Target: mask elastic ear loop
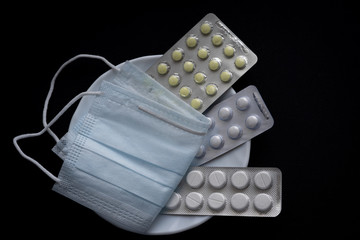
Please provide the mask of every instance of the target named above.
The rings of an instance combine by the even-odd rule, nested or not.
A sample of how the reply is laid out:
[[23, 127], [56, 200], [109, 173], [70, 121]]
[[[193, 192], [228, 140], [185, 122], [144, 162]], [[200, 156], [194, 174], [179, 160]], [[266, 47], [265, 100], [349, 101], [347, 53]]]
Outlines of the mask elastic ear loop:
[[101, 93], [100, 91], [96, 91], [92, 92], [93, 91], [84, 92], [79, 94], [75, 97], [65, 106], [63, 108], [48, 124], [46, 120], [47, 114], [48, 104], [54, 89], [55, 82], [57, 77], [64, 67], [75, 60], [79, 58], [92, 58], [101, 60], [113, 69], [119, 72], [119, 69], [114, 65], [104, 58], [100, 56], [87, 54], [80, 54], [70, 59], [63, 64], [58, 70], [51, 81], [50, 88], [47, 96], [45, 102], [43, 112], [43, 122], [44, 128], [40, 131], [36, 133], [32, 133], [22, 134], [17, 136], [13, 138], [13, 143], [20, 155], [34, 164], [41, 170], [49, 177], [56, 182], [58, 182], [61, 180], [55, 176], [45, 168], [37, 161], [24, 153], [18, 144], [18, 140], [40, 136], [47, 131], [58, 143], [59, 139], [56, 135], [50, 128], [63, 114], [66, 110], [72, 106], [73, 104], [84, 96], [89, 95], [100, 95]]
[[[61, 71], [70, 63], [80, 58], [91, 58], [101, 60], [111, 68], [117, 71], [119, 71], [119, 69], [114, 65], [108, 61], [108, 60], [101, 56], [88, 54], [79, 54], [65, 62], [58, 70], [55, 74], [51, 81], [49, 91], [45, 100], [43, 111], [43, 126], [46, 127], [47, 123], [47, 112], [49, 101], [53, 92], [56, 80]], [[56, 142], [60, 141], [59, 140], [59, 139], [55, 133], [49, 128], [47, 128], [48, 133], [53, 137]]]
[[98, 91], [96, 92], [84, 92], [79, 94], [70, 101], [49, 123], [40, 131], [36, 133], [30, 133], [24, 134], [17, 136], [13, 139], [13, 143], [15, 147], [20, 154], [20, 155], [34, 164], [38, 167], [47, 175], [52, 179], [57, 182], [61, 181], [51, 173], [39, 163], [39, 162], [25, 154], [19, 146], [17, 142], [18, 142], [18, 140], [27, 138], [36, 137], [41, 135], [47, 131], [63, 114], [66, 110], [72, 106], [75, 102], [81, 98], [86, 95], [98, 95], [102, 92]]

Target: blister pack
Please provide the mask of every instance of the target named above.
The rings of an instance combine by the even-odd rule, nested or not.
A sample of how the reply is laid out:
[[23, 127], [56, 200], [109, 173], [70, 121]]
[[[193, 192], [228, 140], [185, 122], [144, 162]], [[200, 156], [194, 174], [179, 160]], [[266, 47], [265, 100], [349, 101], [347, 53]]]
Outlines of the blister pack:
[[250, 216], [273, 217], [277, 216], [281, 210], [282, 188], [282, 175], [280, 170], [276, 168], [242, 168], [210, 167], [192, 167], [177, 188], [163, 210], [161, 214], [180, 215], [208, 215], [237, 216]]
[[201, 165], [221, 155], [260, 134], [273, 126], [274, 121], [259, 92], [255, 86], [249, 86], [214, 106], [209, 109], [205, 114], [213, 122], [194, 160], [194, 165]]
[[228, 89], [247, 71], [256, 63], [257, 59], [256, 55], [227, 27], [214, 14], [210, 13], [201, 20], [173, 46], [153, 65], [146, 72], [173, 93], [196, 109], [202, 113], [219, 97]]

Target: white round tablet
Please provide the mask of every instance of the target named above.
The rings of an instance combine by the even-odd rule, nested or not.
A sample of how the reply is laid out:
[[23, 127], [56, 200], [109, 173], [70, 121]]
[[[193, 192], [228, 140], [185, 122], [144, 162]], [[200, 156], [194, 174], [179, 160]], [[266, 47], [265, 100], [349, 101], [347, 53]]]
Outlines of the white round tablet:
[[209, 208], [215, 211], [219, 211], [223, 209], [224, 208], [226, 204], [226, 200], [225, 196], [221, 193], [215, 192], [216, 193], [212, 193], [208, 198], [208, 201], [207, 201]]
[[211, 125], [210, 124], [209, 130], [213, 128], [214, 128], [215, 124], [215, 122], [213, 118], [207, 117], [210, 121]]
[[178, 208], [180, 206], [181, 200], [181, 195], [178, 193], [174, 192], [169, 200], [166, 205], [166, 208], [170, 210], [174, 210]]
[[198, 150], [197, 154], [194, 156], [197, 158], [202, 158], [205, 154], [206, 153], [204, 145], [201, 145]]
[[247, 118], [245, 122], [247, 128], [255, 130], [256, 129], [260, 126], [260, 121], [259, 117], [255, 115], [252, 115], [248, 117]]
[[186, 177], [186, 183], [192, 188], [197, 188], [201, 187], [204, 183], [205, 179], [204, 175], [201, 171], [197, 170], [193, 170], [188, 173]]
[[272, 208], [273, 202], [272, 197], [267, 194], [262, 193], [260, 194], [259, 194], [255, 197], [253, 202], [255, 209], [259, 211], [260, 212], [267, 212]]
[[221, 108], [220, 108], [218, 112], [218, 116], [221, 120], [226, 121], [231, 119], [233, 115], [233, 112], [231, 108], [229, 107], [223, 107]]
[[188, 209], [193, 210], [199, 210], [203, 205], [204, 200], [203, 195], [197, 192], [191, 192], [186, 196], [185, 200], [185, 204]]
[[230, 138], [233, 139], [237, 139], [241, 137], [243, 132], [241, 127], [237, 125], [234, 125], [229, 128], [228, 129], [227, 133]]
[[254, 178], [254, 183], [256, 187], [262, 190], [264, 190], [269, 189], [272, 185], [272, 179], [270, 175], [267, 171], [262, 171], [258, 173], [257, 173]]
[[210, 140], [210, 146], [215, 149], [218, 149], [222, 147], [224, 143], [223, 140], [222, 136], [220, 135], [215, 135], [211, 137]]
[[246, 172], [242, 171], [236, 171], [231, 177], [231, 184], [237, 189], [244, 189], [248, 187], [250, 182], [250, 180]]
[[227, 182], [226, 175], [223, 171], [217, 170], [215, 171], [213, 171], [209, 176], [209, 184], [213, 187], [217, 189], [221, 189], [222, 188], [226, 185]]
[[246, 110], [249, 106], [250, 105], [250, 101], [248, 97], [241, 97], [237, 99], [236, 104], [237, 108], [242, 111]]
[[241, 193], [237, 193], [233, 195], [230, 202], [231, 207], [236, 211], [240, 212], [244, 211], [248, 208], [249, 204], [250, 201], [248, 196], [245, 194]]

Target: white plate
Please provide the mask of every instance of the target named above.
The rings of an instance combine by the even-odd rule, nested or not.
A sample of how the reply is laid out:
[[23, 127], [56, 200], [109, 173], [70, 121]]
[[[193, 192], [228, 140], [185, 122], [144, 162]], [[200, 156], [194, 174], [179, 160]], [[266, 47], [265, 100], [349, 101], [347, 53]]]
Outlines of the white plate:
[[[211, 218], [211, 216], [186, 216], [164, 215], [159, 215], [155, 220], [151, 227], [146, 234], [153, 235], [164, 235], [178, 233], [195, 227], [203, 223]], [[250, 152], [250, 140], [240, 146], [215, 159], [203, 165], [205, 166], [222, 167], [246, 167], [248, 164]], [[81, 117], [87, 113], [92, 103], [92, 101], [95, 96], [87, 96], [82, 98], [71, 120], [69, 128]], [[151, 56], [146, 56], [134, 59], [129, 61], [144, 71], [145, 71], [163, 55], [153, 55]], [[96, 91], [99, 89], [101, 82], [98, 78], [90, 87], [87, 91]], [[236, 92], [231, 88], [220, 98], [220, 100], [232, 95]], [[123, 62], [116, 67], [121, 68]]]

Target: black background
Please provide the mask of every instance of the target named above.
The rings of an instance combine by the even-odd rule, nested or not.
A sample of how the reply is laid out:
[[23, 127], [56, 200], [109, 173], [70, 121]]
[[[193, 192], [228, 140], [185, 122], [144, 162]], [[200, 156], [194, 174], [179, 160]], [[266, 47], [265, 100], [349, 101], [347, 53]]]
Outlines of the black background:
[[[87, 3], [81, 6], [57, 4], [47, 5], [22, 5], [4, 6], [1, 22], [2, 56], [2, 118], [5, 140], [2, 144], [2, 221], [2, 228], [12, 236], [43, 237], [84, 237], [101, 236], [105, 238], [145, 238], [149, 237], [127, 232], [112, 226], [91, 211], [52, 191], [53, 182], [32, 164], [19, 156], [12, 145], [12, 138], [19, 134], [39, 131], [42, 127], [41, 121], [43, 105], [51, 79], [62, 63], [79, 53], [89, 53], [103, 56], [115, 64], [138, 57], [164, 53], [195, 24], [209, 12], [215, 13], [258, 57], [258, 63], [233, 86], [237, 92], [249, 85], [257, 86], [276, 122], [273, 128], [252, 140], [249, 167], [279, 167], [283, 172], [283, 202], [281, 214], [275, 218], [215, 217], [194, 229], [162, 238], [174, 238], [183, 239], [199, 234], [205, 238], [221, 233], [226, 237], [250, 237], [254, 236], [279, 237], [314, 236], [314, 234], [348, 236], [358, 231], [358, 188], [354, 179], [358, 173], [358, 157], [355, 153], [355, 131], [358, 121], [359, 50], [356, 38], [359, 34], [359, 9], [343, 1], [280, 3], [269, 1], [264, 3], [234, 2], [215, 1], [199, 3], [191, 2], [155, 3], [143, 8], [140, 3], [126, 5], [101, 5]], [[68, 66], [60, 75], [49, 108], [49, 120], [76, 94], [87, 89], [95, 79], [109, 68], [97, 60], [81, 59]], [[48, 135], [19, 142], [25, 152], [39, 161], [55, 175], [60, 170], [61, 162], [50, 150], [55, 143]], [[52, 128], [60, 136], [66, 133], [75, 105]]]

